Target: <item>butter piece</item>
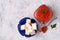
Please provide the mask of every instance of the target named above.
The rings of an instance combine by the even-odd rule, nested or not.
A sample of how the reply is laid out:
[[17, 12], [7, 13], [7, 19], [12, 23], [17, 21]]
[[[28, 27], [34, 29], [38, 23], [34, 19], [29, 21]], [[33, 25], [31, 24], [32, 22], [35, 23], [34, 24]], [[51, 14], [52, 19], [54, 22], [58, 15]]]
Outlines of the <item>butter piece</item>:
[[28, 30], [25, 30], [25, 34], [28, 35], [29, 35], [29, 34]]
[[25, 30], [25, 25], [21, 25], [21, 30]]
[[32, 27], [35, 31], [37, 28], [37, 24], [36, 23], [32, 23]]
[[35, 33], [35, 31], [33, 31], [29, 34], [34, 35]]
[[32, 22], [30, 21], [32, 20], [28, 19], [27, 18], [26, 23], [30, 24]]
[[27, 23], [25, 24], [28, 29], [31, 29], [31, 25]]

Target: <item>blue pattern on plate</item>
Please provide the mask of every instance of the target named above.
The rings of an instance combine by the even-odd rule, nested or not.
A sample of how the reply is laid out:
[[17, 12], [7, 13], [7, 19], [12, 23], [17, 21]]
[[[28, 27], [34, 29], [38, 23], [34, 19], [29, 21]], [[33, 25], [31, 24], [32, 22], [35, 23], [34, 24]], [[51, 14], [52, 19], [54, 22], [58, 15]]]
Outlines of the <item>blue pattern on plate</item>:
[[[26, 18], [21, 19], [18, 25], [18, 30], [21, 35], [26, 37], [30, 37], [35, 35], [36, 34], [32, 35], [27, 35], [25, 34], [25, 30], [21, 30], [21, 25], [25, 24], [26, 23], [26, 19], [30, 19], [29, 17], [24, 17]], [[31, 18], [31, 23], [36, 23], [36, 22], [33, 18], [32, 20]], [[34, 31], [37, 33], [37, 30]]]

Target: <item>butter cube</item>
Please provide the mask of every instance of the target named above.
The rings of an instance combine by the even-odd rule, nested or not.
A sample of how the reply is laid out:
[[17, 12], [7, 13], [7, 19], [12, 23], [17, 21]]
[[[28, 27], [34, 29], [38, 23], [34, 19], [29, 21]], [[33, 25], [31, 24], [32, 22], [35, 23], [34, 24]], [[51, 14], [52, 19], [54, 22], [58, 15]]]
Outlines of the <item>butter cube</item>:
[[32, 29], [28, 29], [28, 31], [30, 34], [33, 30]]
[[32, 20], [28, 19], [27, 18], [26, 23], [30, 24], [32, 22], [30, 21]]
[[26, 22], [26, 27], [29, 29], [31, 29], [31, 25], [27, 23]]
[[21, 30], [25, 30], [25, 25], [21, 25]]
[[25, 34], [28, 35], [29, 35], [29, 34], [28, 30], [25, 30]]
[[37, 24], [36, 23], [32, 23], [32, 27], [35, 31], [37, 28]]
[[35, 31], [33, 31], [29, 34], [34, 35], [35, 33]]

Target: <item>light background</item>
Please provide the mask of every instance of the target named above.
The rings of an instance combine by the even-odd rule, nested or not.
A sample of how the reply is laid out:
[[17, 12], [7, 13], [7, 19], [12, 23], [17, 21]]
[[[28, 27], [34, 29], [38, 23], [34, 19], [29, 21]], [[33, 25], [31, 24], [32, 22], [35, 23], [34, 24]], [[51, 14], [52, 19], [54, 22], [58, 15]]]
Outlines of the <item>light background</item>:
[[[60, 0], [0, 0], [0, 40], [60, 40]], [[52, 7], [50, 8], [54, 11], [53, 12], [58, 18], [51, 23], [48, 27], [48, 31], [44, 34], [42, 33], [37, 33], [35, 36], [28, 38], [21, 36], [18, 31], [17, 26], [21, 18], [25, 17], [29, 16], [27, 17], [34, 18], [33, 14], [34, 12], [41, 4], [45, 4], [49, 6], [50, 7]], [[56, 28], [52, 29], [50, 27], [51, 24], [53, 24], [56, 23], [57, 24]]]

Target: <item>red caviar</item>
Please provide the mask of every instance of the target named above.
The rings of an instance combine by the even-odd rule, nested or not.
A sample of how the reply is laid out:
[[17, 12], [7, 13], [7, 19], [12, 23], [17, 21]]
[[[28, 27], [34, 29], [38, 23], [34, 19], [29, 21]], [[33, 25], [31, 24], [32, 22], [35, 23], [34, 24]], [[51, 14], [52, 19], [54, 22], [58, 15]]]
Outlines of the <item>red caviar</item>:
[[44, 34], [47, 30], [47, 26], [43, 26], [41, 29], [41, 30]]
[[45, 5], [41, 5], [34, 13], [35, 18], [40, 22], [45, 23], [49, 21], [53, 15], [53, 13], [51, 9], [47, 6]]

